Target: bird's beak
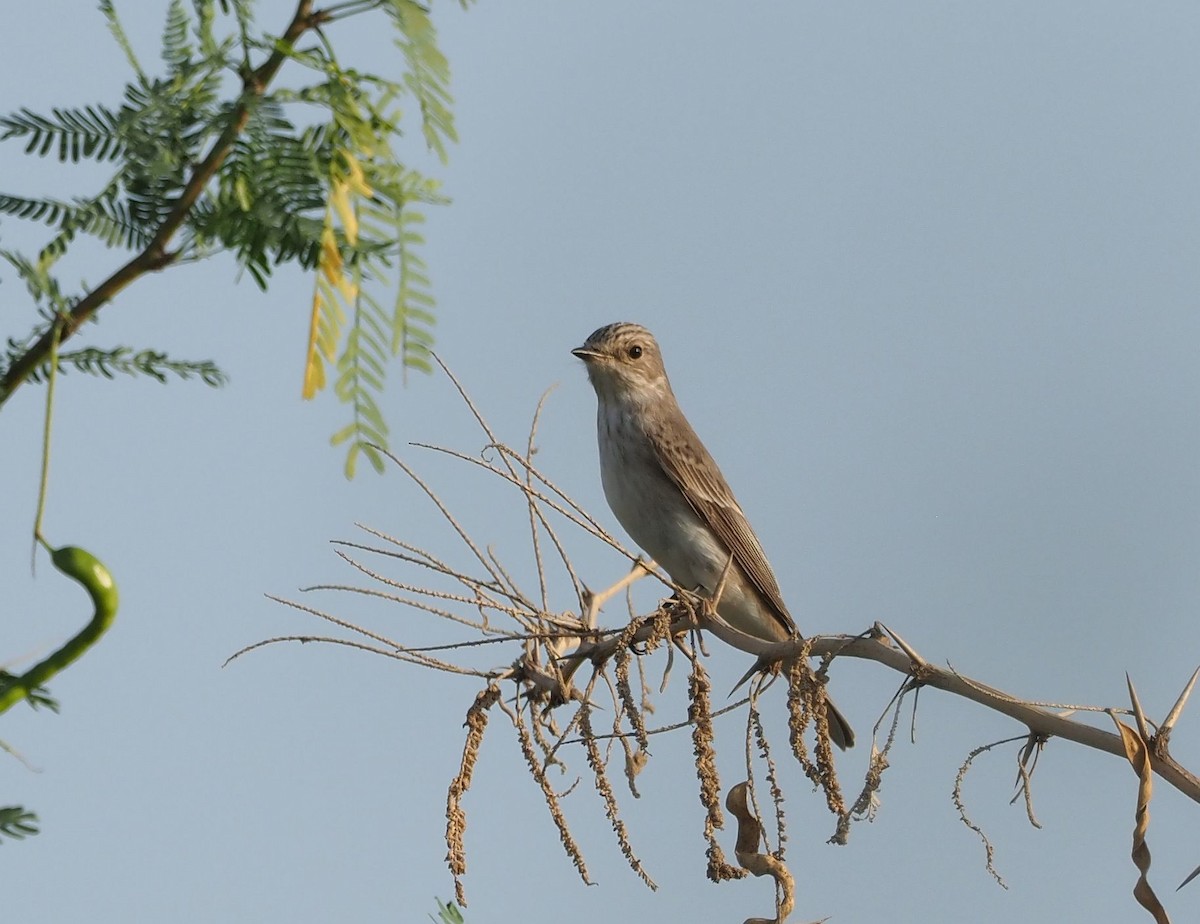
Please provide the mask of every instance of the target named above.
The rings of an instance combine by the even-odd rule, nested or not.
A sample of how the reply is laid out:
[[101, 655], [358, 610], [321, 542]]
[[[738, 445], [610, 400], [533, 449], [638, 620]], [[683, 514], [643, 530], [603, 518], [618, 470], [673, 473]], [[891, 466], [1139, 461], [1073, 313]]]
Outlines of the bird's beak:
[[600, 358], [601, 354], [596, 351], [588, 349], [584, 347], [579, 347], [571, 351], [573, 355], [587, 363]]

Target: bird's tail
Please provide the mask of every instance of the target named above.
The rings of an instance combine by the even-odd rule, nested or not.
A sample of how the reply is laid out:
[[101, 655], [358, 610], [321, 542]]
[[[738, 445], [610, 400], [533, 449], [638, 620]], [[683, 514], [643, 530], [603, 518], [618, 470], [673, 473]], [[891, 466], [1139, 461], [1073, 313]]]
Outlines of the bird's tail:
[[845, 750], [853, 746], [855, 742], [855, 734], [848, 721], [827, 695], [826, 701], [830, 740], [841, 749]]

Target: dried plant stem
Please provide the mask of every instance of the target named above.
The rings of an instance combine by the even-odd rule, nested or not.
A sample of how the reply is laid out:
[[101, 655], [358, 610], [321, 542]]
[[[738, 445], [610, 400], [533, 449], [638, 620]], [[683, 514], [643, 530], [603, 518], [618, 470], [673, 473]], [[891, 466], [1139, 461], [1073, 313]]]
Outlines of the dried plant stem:
[[973, 749], [960, 767], [955, 779], [953, 790], [953, 802], [959, 813], [961, 821], [980, 838], [985, 848], [986, 868], [1000, 886], [1007, 890], [1008, 886], [994, 865], [995, 855], [995, 848], [981, 827], [972, 821], [967, 812], [962, 795], [962, 788], [967, 774], [977, 757], [999, 746], [1024, 739], [1023, 735], [1019, 738], [1009, 738]]
[[657, 890], [657, 885], [647, 873], [632, 847], [624, 820], [620, 817], [619, 808], [591, 725], [591, 709], [586, 702], [579, 708], [579, 725], [584, 742], [588, 763], [592, 770], [595, 778], [596, 788], [604, 803], [606, 813], [615, 834], [622, 853], [631, 868], [646, 884], [651, 890]]
[[750, 708], [747, 717], [747, 763], [748, 775], [747, 782], [750, 790], [751, 802], [755, 814], [761, 818], [753, 783], [751, 737], [758, 755], [765, 765], [765, 774], [775, 812], [776, 822], [776, 839], [777, 847], [774, 853], [780, 860], [784, 860], [787, 839], [785, 816], [783, 808], [784, 796], [778, 777], [769, 744], [757, 705], [757, 695], [765, 678], [760, 678], [757, 684], [758, 689], [752, 691]]
[[689, 681], [690, 720], [693, 728], [693, 750], [700, 787], [700, 800], [705, 810], [704, 836], [708, 844], [707, 877], [714, 882], [743, 878], [746, 874], [745, 870], [729, 864], [716, 837], [716, 830], [725, 827], [721, 808], [719, 775], [716, 764], [711, 708], [711, 684], [698, 656], [693, 658]]
[[463, 797], [470, 787], [476, 762], [488, 720], [488, 711], [501, 697], [500, 687], [490, 683], [477, 696], [467, 713], [465, 724], [468, 730], [464, 744], [459, 772], [451, 782], [447, 797], [447, 861], [455, 883], [456, 903], [465, 908], [467, 904], [461, 878], [467, 869], [464, 841], [466, 816], [461, 804]]
[[569, 828], [558, 798], [546, 775], [544, 766], [535, 753], [535, 742], [519, 709], [510, 709], [502, 700], [497, 704], [509, 717], [517, 733], [522, 751], [531, 774], [539, 786], [560, 836], [560, 841], [582, 880], [585, 884], [592, 885], [582, 853]]
[[496, 570], [490, 559], [478, 546], [449, 510], [437, 494], [411, 467], [389, 452], [387, 456], [395, 464], [426, 494], [463, 542], [491, 577], [494, 584], [515, 602], [519, 602], [530, 612], [536, 611], [534, 606], [520, 594], [517, 589], [506, 584], [505, 575]]
[[633, 695], [629, 674], [629, 668], [632, 658], [633, 638], [639, 627], [637, 623], [633, 623], [617, 638], [625, 642], [617, 647], [615, 663], [616, 686], [621, 709], [630, 722], [640, 749], [645, 750], [648, 746], [644, 716]]

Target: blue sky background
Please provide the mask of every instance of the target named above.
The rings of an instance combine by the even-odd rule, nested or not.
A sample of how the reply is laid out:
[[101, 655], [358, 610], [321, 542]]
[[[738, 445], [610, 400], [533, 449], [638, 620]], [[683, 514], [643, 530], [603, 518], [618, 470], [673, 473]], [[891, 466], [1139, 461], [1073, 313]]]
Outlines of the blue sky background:
[[[931, 659], [1029, 699], [1124, 706], [1127, 670], [1151, 713], [1161, 718], [1200, 659], [1200, 337], [1200, 9], [1190, 3], [902, 4], [482, 3], [467, 13], [443, 3], [435, 15], [453, 70], [461, 141], [443, 175], [454, 204], [431, 217], [427, 252], [439, 301], [438, 347], [504, 438], [521, 443], [540, 393], [558, 382], [541, 422], [538, 464], [614, 530], [597, 480], [592, 393], [569, 349], [604, 322], [636, 319], [658, 333], [678, 396], [758, 529], [803, 630], [856, 632], [882, 619]], [[227, 389], [65, 377], [60, 385], [47, 530], [54, 541], [90, 547], [118, 577], [124, 603], [110, 637], [52, 685], [63, 714], [8, 713], [0, 735], [42, 772], [0, 760], [3, 800], [36, 809], [44, 832], [2, 848], [5, 913], [14, 920], [420, 921], [453, 886], [443, 863], [444, 802], [475, 684], [329, 646], [273, 647], [221, 669], [236, 648], [271, 635], [325, 631], [317, 621], [264, 599], [317, 582], [356, 580], [327, 544], [363, 522], [465, 561], [443, 523], [400, 472], [343, 481], [341, 453], [325, 444], [345, 414], [327, 395], [309, 406], [298, 399], [312, 280], [284, 271], [265, 297], [223, 259], [138, 282], [77, 343], [146, 346], [217, 361], [233, 378]], [[979, 757], [964, 790], [971, 814], [992, 838], [1007, 892], [988, 877], [979, 840], [959, 822], [949, 796], [958, 767], [974, 747], [1021, 732], [1006, 718], [929, 690], [920, 697], [916, 743], [897, 746], [874, 824], [857, 825], [847, 848], [826, 846], [833, 824], [778, 740], [801, 920], [1148, 920], [1131, 899], [1135, 776], [1116, 758], [1051, 741], [1034, 778], [1039, 831], [1012, 805], [1016, 745]], [[467, 800], [469, 921], [739, 920], [771, 910], [769, 883], [708, 884], [690, 745], [684, 733], [656, 738], [640, 802], [624, 799], [632, 837], [661, 891], [651, 894], [625, 867], [586, 776], [565, 804], [598, 886], [576, 879], [511, 734], [496, 717]], [[28, 386], [0, 415], [4, 500], [0, 508], [1, 660], [24, 664], [75, 631], [88, 609], [80, 591], [42, 564], [29, 576], [43, 392]], [[91, 5], [57, 1], [8, 8], [0, 109], [116, 102], [126, 71]], [[532, 574], [521, 505], [467, 467], [406, 447], [403, 452], [528, 584]], [[1195, 805], [1161, 783], [1151, 806], [1152, 881], [1178, 921], [1198, 916], [1200, 886], [1172, 890], [1198, 863]], [[421, 378], [386, 395], [396, 445], [432, 441], [474, 453], [484, 442], [444, 378]], [[837, 662], [831, 684], [863, 742], [839, 764], [848, 785], [864, 771], [871, 730], [899, 679], [877, 665]], [[435, 643], [453, 634], [423, 614], [329, 593], [311, 601], [406, 642]], [[25, 157], [15, 143], [0, 146], [0, 188], [10, 192], [85, 193], [92, 174]], [[383, 30], [366, 22], [333, 30], [344, 59], [394, 75], [402, 65]], [[589, 585], [600, 588], [623, 573], [619, 557], [573, 533], [570, 548]], [[137, 48], [153, 60], [163, 19], [157, 4], [118, 3]], [[0, 290], [5, 336], [24, 333], [29, 306], [8, 273]], [[726, 785], [739, 778], [740, 721], [717, 724]], [[1200, 766], [1194, 709], [1179, 724], [1171, 750], [1186, 766]], [[72, 268], [94, 283], [124, 258], [96, 249]], [[746, 667], [744, 655], [714, 649], [718, 690]], [[2, 244], [35, 248], [43, 235], [5, 220]], [[682, 716], [679, 674], [657, 713], [664, 722]], [[292, 4], [263, 2], [259, 21], [282, 28]], [[551, 605], [574, 606], [561, 580]]]

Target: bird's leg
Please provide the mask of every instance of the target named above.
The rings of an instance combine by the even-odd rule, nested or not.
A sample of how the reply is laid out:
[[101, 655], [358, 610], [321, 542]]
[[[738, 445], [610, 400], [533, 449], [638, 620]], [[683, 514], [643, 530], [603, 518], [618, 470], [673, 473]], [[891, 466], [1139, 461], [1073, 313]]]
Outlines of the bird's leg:
[[734, 556], [731, 552], [723, 568], [716, 587], [709, 602], [714, 615], [716, 611], [723, 593], [734, 562]]
[[[735, 556], [731, 553], [723, 567], [716, 586], [712, 593], [708, 594], [703, 587], [698, 587], [691, 592], [700, 601], [701, 611], [701, 619], [697, 628], [703, 628], [705, 622], [722, 621], [718, 611], [718, 606], [733, 566]], [[708, 654], [704, 641], [702, 633], [697, 633], [698, 647], [702, 654], [707, 658]]]

